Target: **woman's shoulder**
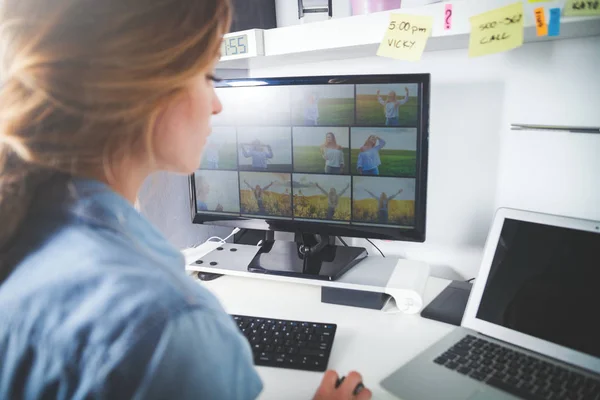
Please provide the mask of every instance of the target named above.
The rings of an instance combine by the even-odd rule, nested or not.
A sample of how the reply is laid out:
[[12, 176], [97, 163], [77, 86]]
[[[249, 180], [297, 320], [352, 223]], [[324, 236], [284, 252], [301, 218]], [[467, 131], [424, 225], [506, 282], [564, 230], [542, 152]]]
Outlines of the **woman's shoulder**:
[[175, 307], [192, 294], [198, 294], [195, 286], [185, 274], [185, 262], [182, 254], [166, 242], [151, 239], [152, 248], [133, 237], [83, 224], [65, 225], [50, 234], [36, 250], [28, 253], [17, 266], [11, 277], [25, 285], [56, 292], [68, 292], [75, 288], [83, 292], [98, 294], [107, 301], [123, 298], [143, 298], [146, 303], [162, 302], [164, 304], [171, 303]]
[[[223, 310], [219, 303], [209, 291], [193, 282], [185, 273], [183, 259], [176, 268], [167, 264], [167, 260], [135, 253], [130, 247], [130, 256], [126, 256], [126, 246], [102, 243], [105, 238], [74, 230], [65, 230], [40, 249], [23, 260], [0, 288], [0, 303], [14, 305], [8, 309], [20, 310], [20, 315], [12, 315], [17, 319], [28, 319], [50, 331], [70, 322], [74, 324], [73, 328], [98, 332], [120, 331], [128, 329], [136, 330], [140, 334], [149, 326], [161, 327], [188, 311], [201, 310], [208, 316], [222, 314]], [[88, 236], [90, 240], [82, 239], [81, 235]], [[66, 246], [72, 244], [69, 252]]]

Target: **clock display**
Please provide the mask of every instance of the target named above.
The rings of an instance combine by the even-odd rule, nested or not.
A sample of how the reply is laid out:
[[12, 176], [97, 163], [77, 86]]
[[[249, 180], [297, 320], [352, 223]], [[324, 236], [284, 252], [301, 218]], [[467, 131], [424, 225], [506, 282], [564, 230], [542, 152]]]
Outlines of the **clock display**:
[[221, 47], [221, 52], [222, 56], [230, 56], [247, 54], [249, 52], [248, 47], [248, 37], [247, 33], [242, 35], [239, 35], [227, 37], [223, 40]]

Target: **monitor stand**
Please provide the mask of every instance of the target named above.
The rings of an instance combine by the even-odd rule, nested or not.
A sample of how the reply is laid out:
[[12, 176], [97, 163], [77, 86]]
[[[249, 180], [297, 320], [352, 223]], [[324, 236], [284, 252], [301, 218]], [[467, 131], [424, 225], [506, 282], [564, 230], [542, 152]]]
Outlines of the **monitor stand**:
[[296, 233], [294, 242], [274, 240], [274, 232], [269, 231], [258, 252], [248, 266], [248, 270], [252, 272], [331, 281], [337, 279], [367, 256], [366, 248], [335, 245], [335, 236]]

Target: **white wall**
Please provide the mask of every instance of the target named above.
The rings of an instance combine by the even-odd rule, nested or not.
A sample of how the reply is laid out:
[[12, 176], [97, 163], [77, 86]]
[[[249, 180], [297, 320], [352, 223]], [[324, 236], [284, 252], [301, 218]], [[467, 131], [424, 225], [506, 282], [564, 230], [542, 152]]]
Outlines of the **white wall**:
[[510, 131], [509, 123], [565, 124], [600, 127], [600, 37], [527, 44], [511, 52], [470, 60], [465, 49], [425, 53], [421, 62], [411, 63], [375, 57], [329, 62], [295, 65], [291, 59], [289, 66], [252, 70], [253, 77], [343, 74], [432, 73], [427, 239], [425, 244], [395, 242], [381, 243], [383, 252], [423, 260], [433, 264], [435, 275], [452, 276], [445, 267], [450, 267], [465, 277], [476, 276], [482, 249], [496, 207], [505, 206], [591, 219], [600, 220], [600, 135], [567, 134], [563, 133]]

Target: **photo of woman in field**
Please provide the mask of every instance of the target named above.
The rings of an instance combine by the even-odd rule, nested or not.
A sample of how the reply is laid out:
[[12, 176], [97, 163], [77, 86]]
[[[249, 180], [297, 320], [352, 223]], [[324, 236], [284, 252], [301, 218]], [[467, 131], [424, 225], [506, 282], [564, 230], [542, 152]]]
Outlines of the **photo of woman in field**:
[[328, 203], [327, 213], [326, 218], [329, 219], [333, 219], [334, 214], [337, 207], [340, 199], [350, 187], [349, 182], [344, 189], [338, 194], [335, 188], [333, 187], [330, 188], [329, 191], [324, 190], [318, 183], [315, 183], [315, 186], [327, 197]]
[[375, 135], [370, 135], [365, 142], [363, 146], [359, 149], [360, 151], [358, 155], [357, 168], [358, 173], [362, 175], [379, 175], [379, 170], [378, 168], [381, 164], [381, 160], [379, 154], [379, 152], [386, 144], [385, 140]]
[[417, 162], [417, 128], [353, 128], [351, 130], [352, 149], [351, 154], [351, 169], [355, 174], [364, 175], [400, 177], [415, 177]]
[[409, 99], [409, 93], [408, 88], [405, 87], [405, 96], [399, 100], [395, 91], [390, 91], [385, 101], [380, 95], [380, 90], [377, 91], [378, 102], [384, 107], [383, 113], [385, 116], [385, 126], [399, 126], [399, 107], [407, 103]]
[[238, 158], [239, 170], [244, 171], [277, 172], [292, 172], [292, 136], [290, 127], [245, 127], [237, 127]]
[[335, 134], [332, 132], [328, 132], [325, 137], [325, 142], [321, 145], [320, 149], [322, 157], [325, 161], [324, 172], [327, 173], [339, 174], [344, 172], [345, 162], [344, 158], [345, 158], [342, 146], [340, 146], [337, 142]]
[[349, 128], [345, 127], [330, 127], [324, 128], [294, 127], [292, 135], [293, 137], [293, 159], [294, 163], [293, 168], [294, 172], [302, 173], [331, 174], [349, 174], [350, 170]]
[[419, 108], [419, 88], [417, 84], [365, 84], [356, 86], [356, 124], [363, 126], [390, 126], [413, 127], [417, 126], [419, 116], [418, 112]]
[[258, 213], [264, 214], [265, 212], [263, 197], [264, 192], [268, 190], [275, 182], [272, 182], [267, 185], [263, 187], [259, 186], [258, 184], [253, 187], [245, 180], [244, 179], [244, 184], [253, 192], [258, 209]]
[[295, 218], [317, 220], [340, 221], [349, 221], [351, 212], [351, 200], [349, 196], [349, 191], [351, 184], [351, 178], [347, 176], [341, 176], [302, 174], [293, 174], [293, 181], [294, 213]]
[[256, 139], [250, 143], [240, 143], [239, 145], [241, 153], [243, 157], [252, 159], [252, 168], [257, 169], [262, 169], [266, 170], [268, 165], [268, 160], [273, 158], [273, 152], [271, 146], [267, 144], [262, 143], [261, 141]]
[[388, 178], [376, 177], [358, 176], [353, 178], [353, 197], [352, 220], [358, 223], [386, 225], [407, 226], [413, 226], [415, 219], [415, 179], [405, 178]]
[[240, 192], [241, 214], [255, 214], [279, 217], [292, 217], [291, 200], [291, 187], [290, 174], [281, 173], [240, 172]]
[[373, 198], [378, 201], [378, 205], [379, 209], [378, 214], [378, 223], [382, 223], [384, 224], [388, 223], [388, 218], [389, 214], [388, 210], [389, 202], [391, 201], [404, 191], [400, 188], [394, 195], [388, 196], [386, 192], [381, 192], [379, 196], [376, 195], [367, 189], [364, 190]]
[[355, 105], [353, 85], [314, 85], [307, 87], [296, 87], [291, 89], [292, 101], [292, 125], [297, 126], [348, 126], [354, 124]]

